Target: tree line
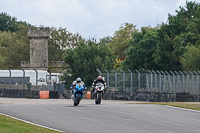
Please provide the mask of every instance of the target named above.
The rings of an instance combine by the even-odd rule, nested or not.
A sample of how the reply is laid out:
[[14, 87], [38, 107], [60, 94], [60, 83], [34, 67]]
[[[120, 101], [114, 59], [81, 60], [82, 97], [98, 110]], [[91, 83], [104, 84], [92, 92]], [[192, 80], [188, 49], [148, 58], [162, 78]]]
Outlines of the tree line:
[[[175, 71], [183, 70], [188, 71], [199, 70], [200, 64], [200, 4], [195, 2], [186, 2], [186, 5], [176, 10], [176, 15], [168, 14], [167, 22], [163, 22], [155, 27], [146, 26], [138, 30], [134, 24], [128, 23], [123, 23], [111, 38], [111, 36], [107, 36], [96, 41], [93, 39], [87, 40], [78, 33], [72, 33], [61, 27], [57, 28], [53, 27], [50, 28], [50, 34], [48, 51], [49, 53], [49, 61], [53, 61], [64, 60], [67, 65], [65, 69], [66, 71], [62, 79], [67, 81], [66, 85], [71, 83], [76, 77], [81, 77], [87, 85], [90, 85], [94, 79], [98, 74], [96, 70], [97, 68], [103, 71], [105, 69], [109, 70], [114, 69], [119, 72], [121, 68], [125, 70], [129, 69], [133, 70], [137, 69], [141, 71], [144, 70], [152, 70]], [[27, 37], [27, 27], [33, 26], [25, 22], [19, 21], [14, 17], [9, 16], [7, 13], [0, 13], [0, 69], [4, 69], [8, 68], [15, 69], [19, 69], [22, 61], [29, 61], [29, 41]]]

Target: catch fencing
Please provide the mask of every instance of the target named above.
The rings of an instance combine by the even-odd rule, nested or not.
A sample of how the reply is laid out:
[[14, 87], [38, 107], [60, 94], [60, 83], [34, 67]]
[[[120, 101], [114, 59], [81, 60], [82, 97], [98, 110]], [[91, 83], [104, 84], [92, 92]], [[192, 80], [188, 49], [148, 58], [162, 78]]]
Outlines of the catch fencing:
[[200, 84], [199, 86], [200, 80], [200, 71], [196, 71], [190, 72], [192, 71], [185, 72], [187, 71], [168, 71], [160, 71], [156, 70], [156, 71], [152, 70], [148, 70], [143, 72], [141, 72], [137, 70], [132, 71], [130, 70], [125, 71], [121, 70], [120, 73], [115, 71], [116, 70], [108, 71], [106, 70], [103, 72], [98, 69], [97, 70], [100, 75], [104, 77], [107, 83], [107, 90], [110, 91], [128, 91], [149, 92], [153, 92], [174, 93], [182, 93], [199, 94], [200, 90]]

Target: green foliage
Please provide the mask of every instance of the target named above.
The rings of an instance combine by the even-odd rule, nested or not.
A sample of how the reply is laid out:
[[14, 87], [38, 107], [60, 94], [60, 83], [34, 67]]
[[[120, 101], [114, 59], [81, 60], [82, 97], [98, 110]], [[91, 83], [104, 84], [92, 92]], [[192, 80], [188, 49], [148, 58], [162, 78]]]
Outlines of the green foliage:
[[68, 49], [73, 49], [79, 45], [79, 42], [84, 42], [84, 40], [78, 33], [74, 34], [73, 34], [66, 30], [66, 28], [61, 28], [61, 27], [57, 29], [57, 28], [52, 27], [51, 29], [50, 27], [50, 37], [48, 41], [48, 53], [49, 61], [63, 61], [66, 55], [65, 54], [65, 50]]
[[187, 51], [182, 55], [184, 56], [182, 56], [180, 61], [182, 65], [184, 70], [188, 71], [192, 71], [196, 70], [194, 71], [200, 70], [200, 44], [198, 47], [194, 46], [190, 46], [186, 47], [187, 49]]
[[21, 61], [28, 61], [29, 59], [29, 41], [27, 37], [27, 27], [23, 26], [21, 26], [19, 30], [14, 33], [9, 32], [5, 31], [0, 31], [0, 65], [0, 69], [4, 69], [8, 68], [13, 69], [19, 69], [21, 66]]
[[168, 24], [162, 24], [162, 25], [158, 31], [158, 41], [156, 51], [154, 55], [156, 65], [159, 65], [162, 70], [181, 70], [182, 68], [180, 61], [180, 57], [183, 55], [186, 50], [186, 46], [197, 45], [200, 41], [199, 27], [200, 25], [200, 4], [198, 4], [194, 2], [186, 2], [186, 4], [185, 8], [181, 6], [179, 11], [176, 11], [177, 15], [173, 16], [169, 14], [168, 19]]
[[109, 48], [113, 51], [115, 55], [121, 57], [119, 58], [125, 57], [125, 51], [128, 49], [130, 40], [131, 40], [133, 34], [137, 32], [138, 32], [138, 31], [133, 24], [126, 23], [124, 24], [120, 27], [118, 31], [115, 32], [114, 36], [110, 42], [108, 44]]
[[80, 43], [80, 45], [74, 49], [71, 49], [67, 50], [65, 61], [68, 64], [71, 71], [71, 80], [69, 81], [66, 80], [66, 84], [67, 84], [70, 86], [72, 82], [72, 80], [74, 80], [78, 77], [79, 77], [85, 82], [86, 86], [91, 86], [92, 83], [98, 74], [96, 70], [97, 68], [101, 70], [107, 69], [108, 70], [112, 69], [114, 59], [112, 54], [108, 48], [106, 47], [108, 46], [101, 46], [95, 43], [89, 42], [88, 44]]
[[133, 40], [130, 41], [130, 43], [131, 47], [127, 50], [126, 55], [125, 61], [123, 62], [122, 63], [123, 68], [126, 69], [133, 69], [131, 70], [137, 69], [141, 70], [142, 69], [150, 69], [150, 70], [154, 69], [158, 69], [156, 65], [155, 64], [153, 56], [155, 52], [156, 48], [157, 38], [156, 28], [144, 27], [146, 28], [142, 28], [141, 32], [135, 33], [133, 36]]
[[30, 25], [25, 22], [20, 21], [16, 21], [18, 20], [14, 17], [9, 16], [7, 13], [3, 12], [0, 14], [0, 30], [2, 31], [6, 31], [15, 32], [19, 30], [18, 28], [20, 25], [27, 26], [29, 25], [30, 27]]
[[[123, 69], [145, 69], [168, 70], [166, 71], [173, 70], [181, 70], [183, 66], [183, 59], [186, 55], [183, 56], [187, 49], [186, 47], [194, 46], [198, 46], [200, 43], [200, 4], [193, 2], [186, 2], [186, 7], [180, 7], [180, 11], [176, 10], [177, 15], [173, 16], [169, 14], [168, 17], [168, 23], [164, 24], [164, 23], [160, 26], [153, 28], [148, 27], [142, 28], [141, 32], [134, 34], [132, 39], [130, 43], [131, 46], [126, 53], [126, 58], [123, 64]], [[180, 63], [180, 57], [182, 57], [182, 64]], [[185, 70], [187, 68], [184, 66]]]
[[33, 83], [28, 82], [26, 85], [28, 90], [31, 90], [32, 84]]

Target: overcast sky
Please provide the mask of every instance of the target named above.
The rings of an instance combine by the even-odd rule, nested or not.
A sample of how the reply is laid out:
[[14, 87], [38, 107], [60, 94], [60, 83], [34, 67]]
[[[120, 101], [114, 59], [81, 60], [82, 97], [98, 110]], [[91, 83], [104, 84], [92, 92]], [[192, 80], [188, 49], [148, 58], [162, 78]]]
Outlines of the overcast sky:
[[[178, 6], [185, 6], [187, 0], [0, 0], [0, 13], [5, 12], [12, 17], [16, 17], [18, 21], [22, 20], [27, 22], [35, 26], [39, 26], [42, 25], [48, 27], [60, 27], [65, 28], [69, 31], [73, 33], [77, 32], [83, 37], [87, 39], [95, 37], [97, 40], [106, 36], [114, 36], [115, 31], [119, 30], [119, 27], [126, 22], [136, 25], [137, 29], [148, 26], [154, 27], [158, 24], [160, 24], [167, 21], [168, 13], [175, 15], [175, 10], [180, 8]], [[196, 2], [200, 2], [200, 0], [195, 0]]]

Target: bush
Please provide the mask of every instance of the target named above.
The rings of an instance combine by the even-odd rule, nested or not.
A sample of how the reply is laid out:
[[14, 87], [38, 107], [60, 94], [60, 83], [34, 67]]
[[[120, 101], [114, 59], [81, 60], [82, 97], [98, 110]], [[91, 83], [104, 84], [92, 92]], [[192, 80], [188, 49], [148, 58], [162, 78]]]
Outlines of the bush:
[[25, 85], [27, 85], [27, 89], [30, 90], [31, 90], [32, 85], [33, 84], [29, 82]]

